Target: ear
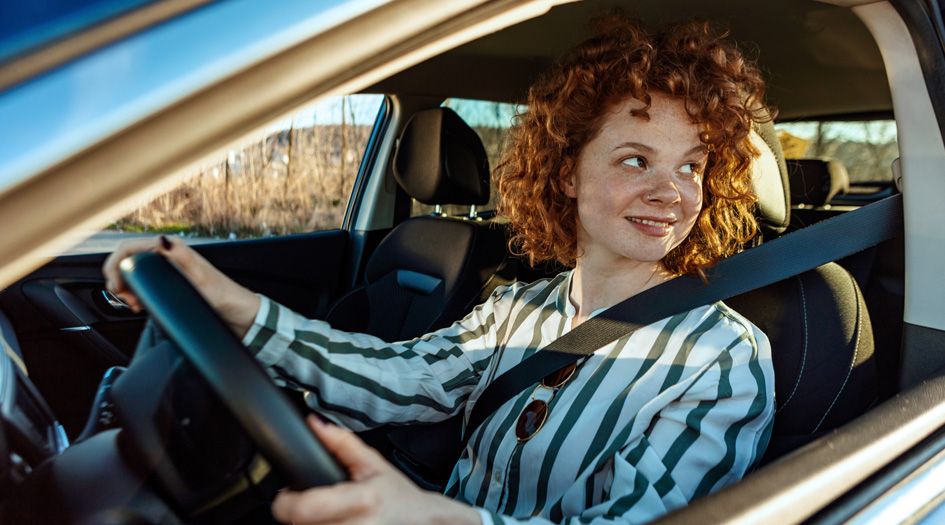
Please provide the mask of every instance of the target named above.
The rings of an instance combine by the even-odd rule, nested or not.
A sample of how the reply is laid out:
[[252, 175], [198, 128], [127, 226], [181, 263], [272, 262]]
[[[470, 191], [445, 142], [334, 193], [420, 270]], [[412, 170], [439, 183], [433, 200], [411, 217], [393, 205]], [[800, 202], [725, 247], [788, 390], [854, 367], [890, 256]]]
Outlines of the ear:
[[576, 188], [571, 163], [566, 163], [560, 168], [558, 182], [560, 190], [569, 198], [576, 198], [577, 196]]

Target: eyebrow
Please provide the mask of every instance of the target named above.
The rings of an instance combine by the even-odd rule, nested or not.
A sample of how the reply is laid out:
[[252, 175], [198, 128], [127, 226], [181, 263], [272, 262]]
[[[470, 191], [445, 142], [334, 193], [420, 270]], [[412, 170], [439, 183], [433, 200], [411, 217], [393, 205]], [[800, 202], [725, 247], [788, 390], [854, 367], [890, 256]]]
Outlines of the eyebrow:
[[[656, 150], [648, 145], [636, 142], [629, 141], [617, 145], [614, 149], [614, 151], [621, 148], [634, 148], [646, 153], [654, 153]], [[704, 146], [700, 144], [687, 151], [684, 156], [687, 156], [695, 154], [706, 154]]]

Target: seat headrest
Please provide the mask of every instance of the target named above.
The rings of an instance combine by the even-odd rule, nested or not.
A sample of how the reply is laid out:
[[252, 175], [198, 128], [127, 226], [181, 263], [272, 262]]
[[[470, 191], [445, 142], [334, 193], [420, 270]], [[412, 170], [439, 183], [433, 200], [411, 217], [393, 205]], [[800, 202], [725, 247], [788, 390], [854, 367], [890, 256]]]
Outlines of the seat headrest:
[[411, 117], [402, 134], [394, 158], [394, 176], [403, 189], [412, 197], [425, 204], [485, 205], [489, 200], [489, 165], [484, 147], [479, 137], [455, 112], [448, 108], [435, 108], [418, 112]]
[[790, 201], [788, 173], [780, 142], [776, 134], [773, 122], [755, 123], [750, 137], [752, 144], [761, 154], [754, 159], [751, 170], [754, 191], [758, 197], [755, 214], [763, 237], [782, 234], [790, 223]]
[[794, 204], [804, 204], [816, 206], [823, 206], [839, 193], [849, 191], [849, 175], [844, 165], [834, 160], [822, 158], [809, 158], [807, 159], [794, 159], [788, 160], [791, 199]]

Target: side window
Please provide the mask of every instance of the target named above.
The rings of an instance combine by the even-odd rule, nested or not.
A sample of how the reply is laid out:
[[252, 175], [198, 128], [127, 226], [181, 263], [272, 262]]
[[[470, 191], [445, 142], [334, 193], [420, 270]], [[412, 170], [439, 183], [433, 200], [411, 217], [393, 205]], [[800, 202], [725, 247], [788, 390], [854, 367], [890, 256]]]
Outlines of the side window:
[[899, 156], [896, 124], [894, 120], [870, 120], [868, 121], [806, 121], [775, 124], [786, 158], [801, 158], [824, 157], [838, 161], [846, 167], [850, 178], [851, 192], [856, 192], [858, 187], [864, 191], [870, 191], [870, 183], [892, 181], [891, 162]]
[[173, 182], [170, 189], [134, 204], [127, 214], [110, 225], [109, 229], [124, 233], [173, 234], [199, 242], [258, 238], [339, 228], [342, 223], [355, 178], [369, 138], [373, 123], [383, 102], [382, 95], [351, 95], [325, 99], [234, 144], [219, 155], [199, 165]]
[[[487, 154], [490, 170], [494, 170], [498, 165], [505, 148], [508, 144], [509, 134], [513, 117], [518, 113], [520, 108], [513, 104], [478, 100], [451, 98], [443, 102], [442, 106], [451, 108], [477, 133], [482, 141]], [[464, 216], [469, 214], [469, 206], [446, 205], [441, 207], [443, 212], [451, 216]], [[428, 215], [434, 211], [434, 206], [424, 204], [414, 200], [411, 210], [411, 216]], [[493, 187], [493, 195], [488, 204], [476, 208], [479, 213], [494, 211], [496, 207], [495, 191]]]

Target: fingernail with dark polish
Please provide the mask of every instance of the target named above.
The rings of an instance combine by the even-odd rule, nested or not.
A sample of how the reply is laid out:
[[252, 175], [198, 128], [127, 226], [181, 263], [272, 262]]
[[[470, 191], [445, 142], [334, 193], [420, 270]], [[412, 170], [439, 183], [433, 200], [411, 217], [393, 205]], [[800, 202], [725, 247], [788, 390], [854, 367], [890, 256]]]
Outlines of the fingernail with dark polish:
[[161, 234], [160, 238], [162, 245], [163, 246], [165, 250], [171, 250], [173, 245], [172, 244], [167, 238], [166, 236], [162, 235]]

